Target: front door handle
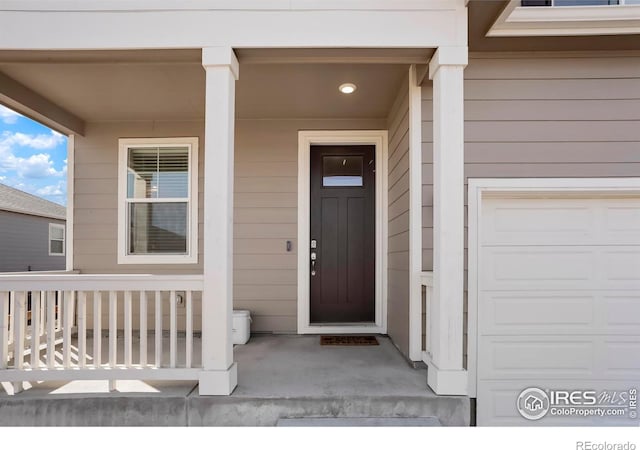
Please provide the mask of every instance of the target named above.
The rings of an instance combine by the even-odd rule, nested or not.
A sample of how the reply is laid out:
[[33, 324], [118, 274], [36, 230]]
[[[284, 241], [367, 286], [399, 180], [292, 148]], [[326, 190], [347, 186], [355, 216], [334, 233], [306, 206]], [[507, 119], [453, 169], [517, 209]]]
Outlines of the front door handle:
[[317, 256], [316, 252], [311, 252], [310, 256], [311, 260], [311, 276], [315, 276], [316, 274], [315, 266], [316, 262]]

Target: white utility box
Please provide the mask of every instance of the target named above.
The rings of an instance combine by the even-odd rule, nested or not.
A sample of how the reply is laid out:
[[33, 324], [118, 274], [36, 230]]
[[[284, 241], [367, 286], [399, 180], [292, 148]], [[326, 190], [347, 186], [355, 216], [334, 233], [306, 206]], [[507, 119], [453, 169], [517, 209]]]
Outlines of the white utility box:
[[233, 310], [233, 323], [232, 328], [233, 340], [233, 344], [246, 344], [250, 337], [250, 326], [251, 322], [250, 311], [246, 310]]

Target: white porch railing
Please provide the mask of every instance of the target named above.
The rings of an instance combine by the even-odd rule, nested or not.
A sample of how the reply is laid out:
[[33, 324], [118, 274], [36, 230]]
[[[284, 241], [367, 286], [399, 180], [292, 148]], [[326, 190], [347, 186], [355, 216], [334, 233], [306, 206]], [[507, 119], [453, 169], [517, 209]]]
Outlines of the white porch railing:
[[431, 333], [432, 328], [429, 323], [431, 317], [431, 307], [434, 283], [433, 276], [433, 272], [422, 272], [420, 277], [421, 285], [424, 289], [423, 300], [423, 309], [425, 316], [423, 324], [423, 330], [424, 339], [422, 356], [422, 360], [427, 364], [431, 359], [431, 351], [430, 346], [432, 342]]
[[[194, 351], [194, 330], [201, 329], [200, 325], [194, 325], [194, 318], [199, 317], [203, 279], [201, 275], [174, 276], [130, 275], [21, 274], [17, 275], [0, 275], [0, 382], [94, 379], [98, 380], [143, 379], [197, 380], [201, 358]], [[168, 337], [168, 358], [162, 349]], [[177, 338], [184, 333], [184, 340]]]

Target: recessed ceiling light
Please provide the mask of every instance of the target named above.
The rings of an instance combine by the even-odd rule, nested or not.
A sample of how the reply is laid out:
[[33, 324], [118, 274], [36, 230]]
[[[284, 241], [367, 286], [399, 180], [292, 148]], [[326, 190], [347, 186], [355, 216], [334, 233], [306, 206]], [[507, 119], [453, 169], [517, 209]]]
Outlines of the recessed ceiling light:
[[357, 88], [356, 84], [350, 83], [344, 83], [339, 86], [339, 91], [343, 93], [344, 94], [350, 94], [354, 92]]

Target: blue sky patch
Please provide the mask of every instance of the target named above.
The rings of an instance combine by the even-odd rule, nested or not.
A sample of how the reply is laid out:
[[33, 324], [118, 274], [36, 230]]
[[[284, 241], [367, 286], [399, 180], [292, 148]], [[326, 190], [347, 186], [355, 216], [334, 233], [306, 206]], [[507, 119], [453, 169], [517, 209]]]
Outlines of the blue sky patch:
[[1, 105], [0, 106], [0, 182], [60, 204], [66, 205], [67, 151], [67, 137], [48, 128]]

